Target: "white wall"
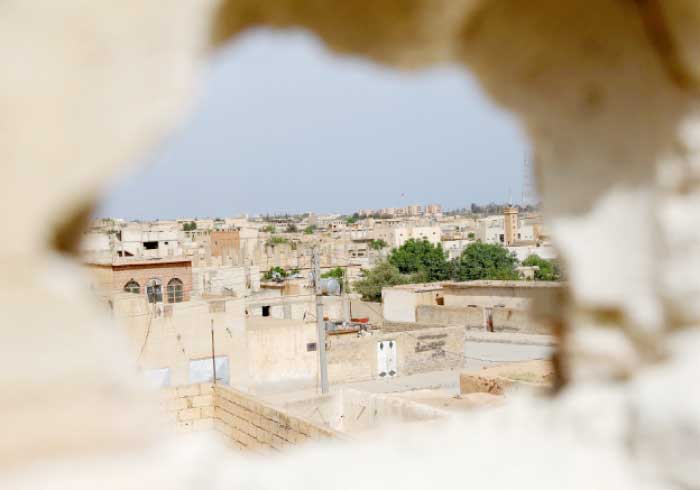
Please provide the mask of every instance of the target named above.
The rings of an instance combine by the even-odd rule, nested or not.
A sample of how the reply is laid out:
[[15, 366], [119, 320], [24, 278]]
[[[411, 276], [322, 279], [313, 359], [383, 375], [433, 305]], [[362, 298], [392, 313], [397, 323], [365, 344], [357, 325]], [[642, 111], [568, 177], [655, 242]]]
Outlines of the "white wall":
[[388, 322], [409, 323], [415, 323], [416, 319], [416, 314], [417, 296], [413, 290], [400, 288], [384, 288], [382, 291], [382, 308], [384, 320]]

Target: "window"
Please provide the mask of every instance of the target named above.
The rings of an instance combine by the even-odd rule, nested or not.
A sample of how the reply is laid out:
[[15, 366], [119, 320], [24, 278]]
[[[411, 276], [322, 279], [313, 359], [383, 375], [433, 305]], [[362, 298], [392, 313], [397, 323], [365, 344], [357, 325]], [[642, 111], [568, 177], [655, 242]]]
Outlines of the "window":
[[307, 343], [306, 346], [307, 353], [308, 352], [317, 351], [317, 344], [314, 342], [311, 343]]
[[[211, 357], [202, 359], [192, 360], [189, 363], [189, 384], [201, 383], [212, 382], [213, 378], [213, 368]], [[228, 356], [218, 356], [214, 358], [214, 363], [216, 367], [216, 381], [228, 385], [230, 382], [230, 375], [229, 360]]]
[[130, 293], [139, 294], [140, 292], [140, 285], [135, 280], [131, 279], [124, 287], [124, 291]]
[[158, 243], [158, 241], [146, 241], [148, 242], [143, 242], [143, 245], [144, 249], [149, 250], [154, 250], [159, 248]]
[[162, 288], [162, 283], [160, 279], [155, 278], [148, 281], [146, 287], [146, 291], [149, 303], [163, 303]]
[[168, 282], [167, 289], [167, 295], [169, 303], [178, 303], [183, 301], [183, 285], [182, 281], [177, 278], [173, 278]]
[[265, 317], [269, 317], [271, 312], [270, 311], [271, 306], [263, 306], [262, 309], [262, 316]]

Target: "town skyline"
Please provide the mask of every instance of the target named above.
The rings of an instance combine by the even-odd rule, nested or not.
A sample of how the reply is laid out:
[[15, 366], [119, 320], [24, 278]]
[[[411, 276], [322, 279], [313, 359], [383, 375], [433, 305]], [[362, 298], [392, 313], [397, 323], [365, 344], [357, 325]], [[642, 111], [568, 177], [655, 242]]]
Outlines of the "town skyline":
[[302, 33], [252, 33], [223, 51], [212, 64], [191, 118], [148, 157], [140, 173], [123, 174], [108, 190], [97, 214], [144, 219], [166, 218], [182, 215], [213, 216], [222, 213], [320, 212], [350, 212], [359, 207], [374, 208], [436, 202], [453, 209], [474, 202], [506, 201], [510, 193], [518, 201], [523, 185], [523, 162], [529, 150], [520, 129], [511, 116], [487, 100], [476, 83], [463, 69], [447, 66], [413, 72], [393, 72], [365, 62], [331, 56], [313, 37]]
[[[386, 218], [390, 216], [378, 216], [388, 209], [404, 209], [414, 206], [419, 206], [424, 209], [428, 206], [437, 206], [441, 208], [439, 214], [446, 215], [491, 214], [499, 214], [503, 207], [510, 206], [518, 208], [522, 211], [538, 210], [540, 203], [530, 203], [524, 204], [519, 202], [497, 201], [489, 201], [488, 203], [470, 202], [463, 206], [454, 208], [447, 208], [438, 202], [424, 203], [415, 202], [404, 206], [388, 206], [374, 209], [360, 208], [345, 210], [333, 210], [326, 212], [318, 212], [313, 209], [298, 212], [286, 211], [282, 210], [269, 212], [251, 213], [243, 211], [237, 212], [224, 212], [206, 215], [183, 214], [176, 216], [166, 216], [150, 218], [135, 216], [103, 215], [95, 214], [93, 218], [97, 220], [108, 219], [118, 219], [128, 221], [161, 221], [195, 219], [243, 218], [256, 219], [265, 219], [300, 218], [311, 215], [347, 217], [358, 215], [362, 218]], [[415, 214], [405, 213], [398, 213], [396, 217], [430, 217], [438, 213], [432, 212], [421, 212]], [[479, 209], [474, 211], [472, 207], [476, 205]]]

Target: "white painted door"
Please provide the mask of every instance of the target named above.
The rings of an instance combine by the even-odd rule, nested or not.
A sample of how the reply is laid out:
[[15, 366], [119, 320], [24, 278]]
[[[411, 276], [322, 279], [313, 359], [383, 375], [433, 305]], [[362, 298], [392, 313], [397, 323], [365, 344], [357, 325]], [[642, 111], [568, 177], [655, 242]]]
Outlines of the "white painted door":
[[394, 377], [397, 373], [397, 366], [396, 343], [394, 340], [386, 340], [384, 341], [377, 342], [377, 372], [379, 377]]
[[387, 376], [387, 358], [388, 342], [381, 341], [377, 343], [377, 372], [379, 377], [383, 377]]
[[387, 374], [392, 377], [397, 374], [397, 356], [396, 341], [390, 340], [388, 341], [387, 358]]

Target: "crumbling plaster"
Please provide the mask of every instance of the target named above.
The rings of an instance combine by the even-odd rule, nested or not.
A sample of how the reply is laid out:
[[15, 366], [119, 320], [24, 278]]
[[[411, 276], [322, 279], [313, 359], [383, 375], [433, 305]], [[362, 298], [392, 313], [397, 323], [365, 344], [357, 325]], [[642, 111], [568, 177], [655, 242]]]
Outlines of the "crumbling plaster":
[[[700, 370], [698, 366], [700, 307], [700, 229], [695, 222], [699, 201], [697, 95], [700, 61], [700, 4], [690, 0], [435, 0], [359, 0], [345, 3], [325, 0], [228, 0], [216, 11], [211, 0], [92, 2], [87, 0], [43, 1], [8, 0], [0, 5], [0, 56], [6, 68], [0, 76], [0, 108], [3, 222], [14, 238], [0, 242], [0, 308], [5, 338], [0, 359], [1, 409], [10, 431], [0, 442], [0, 488], [80, 488], [157, 486], [163, 488], [383, 488], [388, 480], [400, 488], [428, 488], [465, 481], [495, 488], [534, 487], [541, 488], [700, 488], [696, 464], [700, 456]], [[306, 28], [318, 35], [330, 49], [405, 69], [448, 62], [465, 64], [493, 99], [516, 114], [532, 141], [547, 219], [570, 274], [570, 289], [559, 318], [564, 335], [562, 373], [569, 383], [552, 401], [526, 402], [419, 435], [407, 430], [361, 449], [342, 447], [294, 453], [270, 466], [262, 461], [241, 466], [207, 445], [184, 447], [158, 441], [140, 422], [141, 397], [117, 331], [89, 300], [75, 264], [51, 251], [51, 235], [83, 211], [110, 179], [162, 137], [184, 114], [212, 36], [218, 44], [253, 26]], [[312, 459], [325, 470], [315, 475], [299, 468]], [[351, 457], [358, 463], [351, 471], [345, 462]]]

